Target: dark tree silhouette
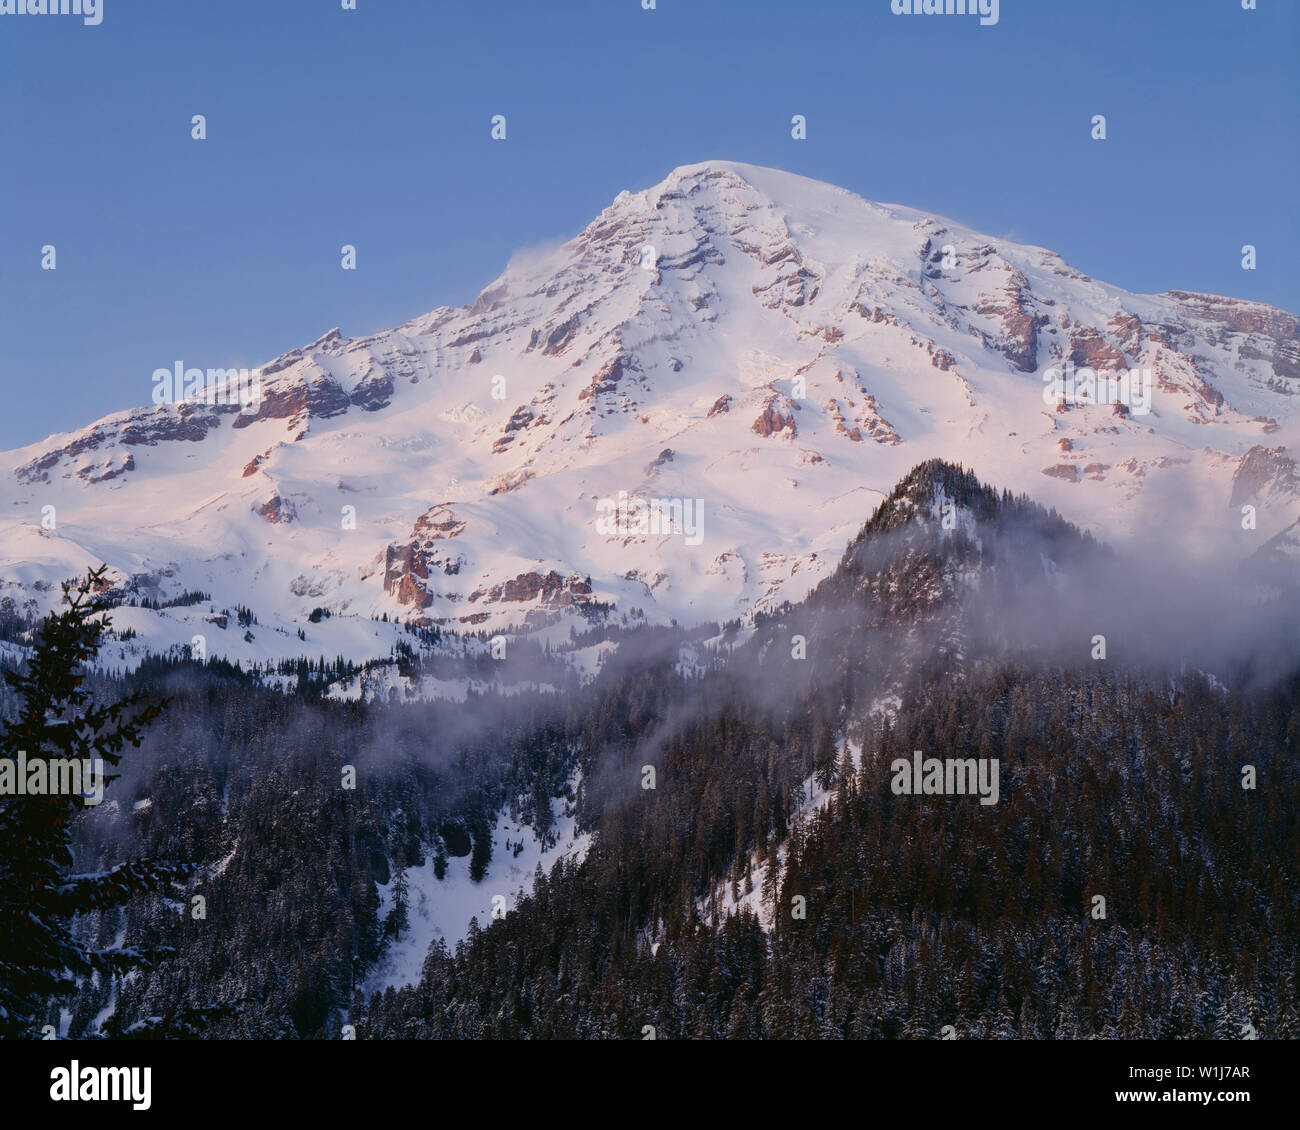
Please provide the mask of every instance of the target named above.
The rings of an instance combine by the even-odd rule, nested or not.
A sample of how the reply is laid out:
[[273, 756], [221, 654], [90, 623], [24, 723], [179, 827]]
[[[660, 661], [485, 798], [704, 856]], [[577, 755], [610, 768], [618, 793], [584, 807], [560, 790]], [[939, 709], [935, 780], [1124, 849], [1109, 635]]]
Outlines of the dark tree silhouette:
[[[69, 875], [73, 860], [71, 824], [84, 798], [68, 795], [10, 795], [0, 796], [0, 1034], [8, 1038], [39, 1035], [38, 1022], [51, 998], [66, 997], [77, 989], [79, 980], [97, 972], [106, 977], [152, 963], [165, 951], [136, 948], [92, 949], [75, 937], [71, 927], [74, 914], [120, 906], [139, 894], [192, 873], [193, 865], [149, 860], [130, 861], [98, 874]], [[73, 588], [69, 582], [63, 586], [66, 609], [48, 616], [39, 629], [25, 670], [4, 672], [7, 683], [23, 700], [18, 716], [0, 732], [0, 756], [16, 763], [23, 752], [28, 766], [60, 759], [96, 760], [116, 768], [126, 745], [139, 746], [142, 731], [167, 704], [134, 693], [106, 705], [95, 705], [82, 685], [84, 666], [95, 655], [108, 624], [102, 599], [105, 567], [101, 565]]]

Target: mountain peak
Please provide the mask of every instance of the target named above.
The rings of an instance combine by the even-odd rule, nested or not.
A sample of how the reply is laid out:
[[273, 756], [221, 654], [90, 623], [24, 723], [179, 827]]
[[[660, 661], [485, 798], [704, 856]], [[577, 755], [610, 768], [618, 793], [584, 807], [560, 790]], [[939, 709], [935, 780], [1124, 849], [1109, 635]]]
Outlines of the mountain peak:
[[[1300, 520], [1300, 492], [1286, 475], [1235, 474], [1294, 413], [1300, 386], [1300, 319], [1270, 308], [1181, 292], [1142, 297], [1085, 277], [1050, 252], [1000, 241], [910, 209], [881, 205], [796, 173], [713, 159], [677, 167], [655, 186], [620, 196], [571, 241], [520, 253], [472, 306], [441, 308], [390, 331], [347, 340], [336, 329], [260, 368], [263, 396], [253, 413], [195, 398], [133, 410], [16, 452], [0, 482], [0, 588], [39, 606], [81, 559], [106, 560], [134, 594], [160, 604], [192, 589], [232, 607], [256, 595], [264, 629], [251, 640], [209, 632], [211, 654], [261, 660], [301, 651], [296, 630], [313, 611], [331, 610], [304, 629], [327, 654], [388, 652], [366, 625], [381, 614], [471, 631], [534, 628], [601, 609], [662, 622], [725, 621], [802, 598], [823, 578], [880, 503], [900, 490], [977, 499], [963, 466], [1113, 538], [1149, 521], [1151, 499], [1173, 493], [1257, 505], [1263, 539]], [[1147, 370], [1154, 398], [1138, 406], [1069, 392], [1044, 398], [1044, 376], [1067, 363], [1100, 371]], [[693, 528], [607, 529], [596, 520], [620, 499], [657, 500], [703, 516]], [[201, 625], [141, 611], [138, 638], [187, 641]], [[41, 524], [47, 507], [57, 512], [57, 532]]]
[[657, 185], [648, 191], [653, 194], [665, 189], [678, 186], [684, 182], [704, 183], [710, 181], [729, 183], [739, 182], [770, 198], [774, 202], [795, 201], [819, 194], [862, 199], [848, 190], [824, 181], [781, 169], [732, 160], [715, 159], [677, 166]]

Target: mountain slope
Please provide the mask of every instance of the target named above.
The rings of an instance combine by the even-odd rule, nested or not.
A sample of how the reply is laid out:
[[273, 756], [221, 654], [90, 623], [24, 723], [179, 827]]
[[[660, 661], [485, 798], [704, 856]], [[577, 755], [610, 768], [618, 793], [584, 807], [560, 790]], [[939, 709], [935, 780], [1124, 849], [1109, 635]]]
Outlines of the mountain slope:
[[[442, 308], [386, 333], [347, 339], [337, 329], [261, 368], [261, 398], [250, 411], [198, 401], [133, 410], [5, 455], [2, 593], [35, 610], [49, 603], [59, 579], [104, 559], [126, 594], [160, 601], [200, 589], [219, 607], [251, 606], [263, 630], [245, 634], [206, 626], [204, 610], [122, 610], [117, 623], [154, 648], [180, 647], [201, 631], [209, 653], [244, 660], [301, 654], [385, 655], [393, 639], [370, 618], [387, 616], [486, 632], [567, 622], [601, 602], [656, 622], [723, 620], [802, 598], [831, 569], [863, 518], [912, 465], [936, 455], [977, 467], [984, 480], [1040, 498], [1080, 526], [1120, 537], [1163, 515], [1190, 545], [1227, 544], [1239, 559], [1300, 518], [1300, 493], [1275, 434], [1292, 422], [1300, 378], [1300, 318], [1261, 304], [1180, 292], [1140, 297], [1085, 277], [1055, 255], [787, 173], [724, 161], [681, 167], [652, 189], [622, 194], [578, 236], [554, 250], [521, 256], [468, 308]], [[1150, 411], [1045, 398], [1045, 373], [1065, 363], [1102, 369], [1149, 368], [1153, 383]], [[703, 500], [666, 531], [608, 524], [626, 499]], [[1258, 530], [1243, 544], [1236, 509], [1258, 499]], [[316, 607], [329, 618], [296, 635]]]

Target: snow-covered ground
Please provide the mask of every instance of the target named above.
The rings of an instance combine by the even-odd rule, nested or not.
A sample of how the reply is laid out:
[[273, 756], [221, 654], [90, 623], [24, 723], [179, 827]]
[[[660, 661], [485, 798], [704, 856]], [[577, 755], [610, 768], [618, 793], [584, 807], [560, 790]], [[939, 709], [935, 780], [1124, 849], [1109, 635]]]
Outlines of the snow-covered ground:
[[[738, 882], [739, 898], [733, 896], [733, 883], [729, 880], [715, 886], [713, 897], [700, 899], [697, 905], [702, 914], [710, 914], [715, 908], [720, 921], [745, 909], [756, 915], [764, 930], [771, 930], [773, 923], [773, 907], [762, 900], [762, 892], [768, 869], [768, 860], [755, 853], [750, 859], [752, 889], [746, 893], [744, 879]], [[795, 817], [791, 827], [807, 823], [813, 816], [825, 810], [838, 788], [834, 785], [828, 790], [819, 787], [814, 777], [810, 776], [802, 784], [805, 800]], [[854, 771], [861, 770], [862, 748], [858, 743], [848, 741], [847, 746]], [[783, 869], [788, 851], [788, 837], [777, 849], [778, 866]], [[837, 746], [837, 758], [842, 756], [845, 744], [842, 740]]]
[[[584, 858], [590, 843], [590, 835], [575, 833], [574, 820], [563, 800], [552, 800], [555, 842], [545, 848], [531, 827], [500, 814], [492, 838], [492, 858], [484, 878], [476, 884], [469, 876], [470, 856], [449, 859], [444, 879], [436, 879], [432, 854], [419, 867], [407, 868], [409, 927], [391, 942], [364, 985], [367, 993], [418, 982], [430, 942], [441, 937], [451, 950], [468, 932], [472, 918], [482, 926], [510, 911], [521, 893], [530, 892], [538, 864], [546, 874], [561, 857]], [[378, 887], [381, 897], [380, 920], [384, 919], [393, 905], [393, 880]], [[513, 845], [523, 845], [517, 855]]]

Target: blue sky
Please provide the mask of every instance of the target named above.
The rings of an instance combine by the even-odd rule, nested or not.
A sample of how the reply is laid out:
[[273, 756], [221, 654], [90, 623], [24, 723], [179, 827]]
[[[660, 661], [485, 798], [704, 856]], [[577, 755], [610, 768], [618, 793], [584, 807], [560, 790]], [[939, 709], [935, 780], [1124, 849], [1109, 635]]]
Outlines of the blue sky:
[[[0, 16], [0, 361], [7, 411], [0, 415], [0, 448], [8, 449], [150, 399], [156, 367], [257, 365], [338, 325], [350, 336], [389, 327], [437, 306], [470, 301], [520, 247], [573, 235], [619, 192], [651, 185], [677, 165], [718, 157], [780, 167], [840, 184], [866, 197], [931, 210], [993, 235], [1049, 246], [1086, 273], [1135, 291], [1198, 290], [1255, 298], [1300, 311], [1300, 229], [1295, 212], [1300, 169], [1300, 3], [1268, 0], [1245, 12], [1239, 0], [1002, 0], [996, 27], [968, 17], [893, 16], [888, 0], [662, 0], [649, 12], [636, 0], [358, 0], [355, 12], [332, 0], [105, 0], [102, 24], [88, 28], [75, 16]], [[1092, 114], [1108, 115], [1108, 141], [1089, 139]], [[1241, 271], [1242, 244], [1258, 245], [1259, 270]], [[358, 271], [340, 270], [340, 246], [357, 246]], [[490, 140], [491, 116], [507, 115], [508, 140]], [[40, 270], [41, 245], [57, 246], [57, 271]], [[191, 140], [190, 118], [206, 114], [208, 140]], [[807, 141], [789, 137], [794, 113], [808, 118]]]

